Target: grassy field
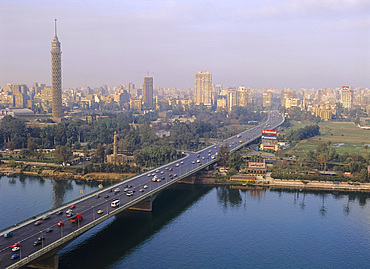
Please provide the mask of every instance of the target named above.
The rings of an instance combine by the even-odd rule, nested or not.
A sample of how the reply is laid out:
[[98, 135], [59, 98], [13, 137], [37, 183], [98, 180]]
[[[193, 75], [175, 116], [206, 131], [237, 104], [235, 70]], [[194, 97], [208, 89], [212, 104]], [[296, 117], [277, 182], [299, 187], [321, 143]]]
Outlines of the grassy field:
[[[350, 154], [354, 153], [363, 155], [367, 155], [370, 151], [370, 130], [365, 130], [360, 128], [353, 123], [347, 122], [322, 122], [319, 123], [321, 135], [305, 140], [301, 141], [293, 148], [289, 150], [289, 153], [297, 155], [301, 155], [304, 154], [310, 150], [316, 150], [317, 146], [322, 142], [332, 141], [331, 148], [335, 148], [336, 152], [340, 154], [347, 152]], [[302, 128], [306, 124], [299, 122], [293, 122], [292, 129]], [[368, 148], [367, 152], [363, 145], [369, 145], [369, 150]]]

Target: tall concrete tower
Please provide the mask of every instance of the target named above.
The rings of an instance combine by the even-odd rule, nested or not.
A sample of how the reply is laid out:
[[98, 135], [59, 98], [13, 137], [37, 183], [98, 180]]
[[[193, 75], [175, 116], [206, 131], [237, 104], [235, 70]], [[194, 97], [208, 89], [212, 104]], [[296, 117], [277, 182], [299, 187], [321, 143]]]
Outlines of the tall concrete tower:
[[153, 78], [151, 77], [144, 77], [143, 92], [143, 97], [144, 107], [147, 109], [152, 109], [154, 108], [153, 95]]
[[57, 34], [57, 29], [56, 18], [55, 21], [55, 34], [54, 38], [52, 42], [51, 56], [52, 74], [52, 115], [55, 120], [60, 120], [62, 116], [62, 95], [61, 72], [61, 45], [58, 39]]

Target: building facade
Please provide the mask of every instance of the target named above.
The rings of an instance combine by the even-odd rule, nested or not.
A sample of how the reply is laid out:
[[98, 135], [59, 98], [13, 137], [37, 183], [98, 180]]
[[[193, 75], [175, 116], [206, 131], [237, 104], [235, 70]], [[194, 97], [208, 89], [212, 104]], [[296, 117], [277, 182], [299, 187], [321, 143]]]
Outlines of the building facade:
[[203, 104], [206, 106], [212, 106], [212, 74], [204, 71], [205, 72], [199, 72], [195, 74], [195, 86], [194, 99], [195, 105], [198, 105]]
[[144, 108], [147, 109], [152, 109], [156, 107], [154, 107], [153, 92], [153, 78], [151, 77], [146, 77], [144, 78], [143, 91], [143, 100]]

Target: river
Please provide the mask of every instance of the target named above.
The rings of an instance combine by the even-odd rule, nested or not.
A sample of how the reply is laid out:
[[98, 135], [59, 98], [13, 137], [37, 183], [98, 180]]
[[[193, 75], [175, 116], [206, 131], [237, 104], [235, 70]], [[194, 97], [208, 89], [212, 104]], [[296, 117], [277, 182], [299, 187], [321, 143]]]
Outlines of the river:
[[[132, 212], [128, 211], [101, 224], [74, 241], [60, 252], [60, 268], [301, 268], [369, 268], [370, 260], [370, 207], [367, 203], [370, 197], [368, 193], [345, 193], [339, 192], [260, 189], [233, 189], [227, 186], [213, 187], [198, 185], [184, 185], [180, 184], [161, 193], [154, 202], [152, 213]], [[70, 181], [54, 180], [31, 177], [1, 177], [0, 182], [0, 230], [14, 224], [16, 220], [20, 221], [80, 197], [83, 189], [83, 196], [98, 189], [98, 182]]]

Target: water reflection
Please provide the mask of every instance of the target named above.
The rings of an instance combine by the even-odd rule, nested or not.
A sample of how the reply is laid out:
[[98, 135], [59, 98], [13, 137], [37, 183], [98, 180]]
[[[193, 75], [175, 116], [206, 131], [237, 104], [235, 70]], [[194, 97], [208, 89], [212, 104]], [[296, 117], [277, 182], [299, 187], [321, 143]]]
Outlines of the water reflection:
[[[73, 246], [61, 251], [60, 256], [60, 268], [108, 268], [120, 261], [133, 250], [137, 248], [165, 226], [175, 219], [190, 207], [213, 188], [193, 185], [186, 185], [180, 184], [171, 189], [167, 189], [160, 193], [153, 203], [153, 212], [124, 211], [112, 221], [104, 225], [98, 231], [94, 230], [83, 241], [75, 242]], [[109, 242], [109, 246], [105, 244], [101, 242]], [[92, 259], [89, 257], [105, 257]], [[160, 248], [157, 252], [161, 253]]]
[[370, 193], [360, 192], [333, 192], [325, 190], [308, 190], [286, 189], [273, 189], [273, 188], [269, 190], [273, 192], [278, 192], [280, 198], [283, 193], [293, 193], [293, 204], [295, 204], [300, 200], [299, 195], [301, 194], [302, 199], [299, 205], [302, 211], [306, 206], [305, 201], [306, 195], [310, 195], [319, 196], [321, 201], [321, 204], [319, 208], [319, 213], [322, 217], [326, 217], [328, 212], [328, 208], [325, 204], [326, 200], [330, 197], [334, 198], [336, 200], [342, 200], [347, 198], [347, 202], [343, 206], [343, 210], [344, 214], [348, 216], [350, 214], [351, 208], [350, 204], [356, 202], [362, 207], [366, 206], [367, 201], [370, 197]]

